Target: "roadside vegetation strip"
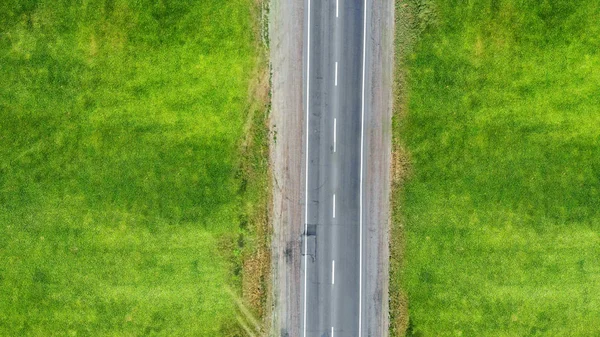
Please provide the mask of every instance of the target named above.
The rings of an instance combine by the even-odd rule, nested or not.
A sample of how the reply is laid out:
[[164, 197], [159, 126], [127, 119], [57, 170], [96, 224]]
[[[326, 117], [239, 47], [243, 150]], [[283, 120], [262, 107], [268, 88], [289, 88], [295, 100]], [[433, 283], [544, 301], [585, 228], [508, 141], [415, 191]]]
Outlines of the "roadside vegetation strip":
[[394, 69], [392, 131], [392, 190], [390, 204], [391, 213], [390, 258], [389, 306], [390, 310], [390, 336], [404, 336], [409, 326], [408, 297], [401, 280], [404, 263], [404, 255], [406, 242], [405, 217], [403, 212], [404, 198], [404, 185], [411, 171], [409, 152], [406, 147], [405, 139], [399, 130], [405, 121], [405, 117], [408, 112], [408, 90], [407, 81], [408, 69], [406, 64], [421, 33], [436, 20], [434, 7], [432, 2], [411, 1], [396, 0], [395, 7], [394, 58], [395, 62]]
[[[406, 108], [405, 118], [395, 120], [395, 138], [405, 144], [410, 154], [411, 170], [403, 189], [394, 191], [394, 230], [404, 234], [405, 249], [401, 259], [392, 260], [392, 302], [404, 290], [408, 296], [409, 323], [405, 325], [407, 336], [495, 336], [502, 335], [587, 336], [599, 334], [600, 299], [596, 296], [600, 275], [597, 257], [600, 253], [600, 187], [598, 173], [600, 166], [600, 107], [599, 82], [600, 5], [595, 1], [554, 1], [550, 2], [488, 1], [481, 0], [465, 5], [431, 1], [435, 22], [424, 25], [415, 47], [408, 53], [404, 63]], [[409, 0], [406, 5], [418, 8], [427, 2]]]
[[253, 0], [215, 1], [160, 1], [91, 1], [82, 3], [12, 1], [0, 3], [0, 228], [0, 335], [61, 334], [108, 335], [156, 335], [234, 336], [244, 334], [236, 319], [236, 306], [224, 285], [237, 292], [252, 312], [260, 317], [267, 305], [269, 289], [268, 210], [269, 186], [267, 141], [268, 79], [258, 26], [261, 4]]

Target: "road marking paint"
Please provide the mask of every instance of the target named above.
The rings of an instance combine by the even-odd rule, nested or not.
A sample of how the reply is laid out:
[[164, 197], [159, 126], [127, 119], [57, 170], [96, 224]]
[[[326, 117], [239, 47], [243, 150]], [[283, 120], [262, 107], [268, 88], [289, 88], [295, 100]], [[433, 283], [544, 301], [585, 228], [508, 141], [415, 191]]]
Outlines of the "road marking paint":
[[339, 10], [338, 12], [339, 6], [339, 0], [336, 0], [336, 18], [339, 17]]
[[334, 148], [333, 151], [336, 152], [336, 147], [337, 131], [336, 132], [337, 128], [336, 118], [334, 118], [334, 128], [333, 135], [334, 141], [333, 139], [334, 144]]
[[334, 328], [332, 325], [331, 330], [331, 337], [334, 337]]
[[335, 86], [337, 86], [338, 80], [337, 81], [338, 75], [338, 62], [335, 62]]
[[335, 260], [332, 260], [332, 284], [335, 284]]
[[363, 175], [364, 143], [364, 122], [365, 100], [365, 76], [366, 54], [366, 42], [367, 0], [363, 0], [364, 9], [363, 22], [363, 38], [362, 83], [361, 121], [361, 138], [360, 161], [360, 173], [359, 218], [359, 241], [359, 285], [359, 324], [358, 337], [362, 337], [362, 261], [363, 239], [363, 207], [362, 203], [363, 193]]
[[[307, 8], [308, 12], [307, 33], [307, 73], [306, 77], [307, 81], [306, 94], [306, 140], [305, 185], [305, 236], [307, 232], [308, 210], [308, 166], [309, 154], [308, 156], [309, 148], [309, 103], [310, 67], [310, 38], [311, 0], [307, 0], [308, 4]], [[304, 260], [304, 288], [303, 319], [303, 336], [306, 337], [307, 327], [306, 328], [307, 316], [307, 274], [308, 270], [307, 266], [308, 260], [308, 254], [305, 254], [308, 250], [306, 237], [304, 243], [304, 249], [305, 253]]]
[[334, 193], [333, 195], [333, 218], [335, 218], [336, 212], [336, 197]]

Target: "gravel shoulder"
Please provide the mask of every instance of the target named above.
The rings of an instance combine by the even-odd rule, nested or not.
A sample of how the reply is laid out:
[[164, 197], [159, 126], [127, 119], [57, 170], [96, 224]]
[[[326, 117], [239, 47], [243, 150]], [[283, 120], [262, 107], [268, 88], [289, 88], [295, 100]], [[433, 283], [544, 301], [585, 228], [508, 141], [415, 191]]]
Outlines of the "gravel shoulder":
[[369, 1], [367, 27], [367, 61], [366, 69], [371, 72], [366, 74], [366, 108], [368, 112], [365, 117], [365, 179], [364, 183], [365, 219], [366, 226], [364, 247], [365, 281], [364, 289], [367, 301], [365, 314], [367, 319], [368, 336], [389, 336], [389, 243], [390, 221], [390, 192], [391, 182], [392, 94], [394, 55], [394, 0], [389, 0]]
[[302, 320], [301, 313], [302, 288], [301, 275], [301, 235], [303, 231], [304, 161], [303, 133], [305, 123], [303, 109], [303, 59], [304, 1], [293, 1], [271, 0], [269, 19], [269, 32], [271, 67], [272, 108], [271, 113], [271, 128], [272, 134], [270, 151], [273, 176], [273, 203], [272, 212], [273, 234], [272, 243], [273, 307], [272, 336], [295, 336], [295, 331], [299, 331]]

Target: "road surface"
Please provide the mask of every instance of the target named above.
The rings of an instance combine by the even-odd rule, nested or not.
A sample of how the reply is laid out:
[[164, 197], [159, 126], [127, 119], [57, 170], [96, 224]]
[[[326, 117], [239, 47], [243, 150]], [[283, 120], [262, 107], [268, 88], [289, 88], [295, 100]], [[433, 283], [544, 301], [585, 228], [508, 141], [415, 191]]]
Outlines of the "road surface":
[[365, 177], [364, 162], [366, 155], [364, 145], [364, 122], [369, 110], [365, 103], [366, 44], [367, 14], [366, 0], [307, 0], [304, 44], [305, 84], [306, 160], [305, 220], [305, 232], [303, 238], [303, 308], [302, 337], [356, 337], [366, 336], [364, 282], [363, 252], [365, 223], [363, 193]]

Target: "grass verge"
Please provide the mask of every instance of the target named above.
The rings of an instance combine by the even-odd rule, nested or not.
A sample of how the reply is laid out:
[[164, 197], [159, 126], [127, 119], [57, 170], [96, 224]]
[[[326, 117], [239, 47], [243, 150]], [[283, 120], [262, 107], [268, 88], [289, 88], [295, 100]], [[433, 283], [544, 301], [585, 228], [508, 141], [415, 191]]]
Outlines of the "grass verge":
[[[478, 0], [467, 3], [415, 1], [399, 2], [399, 8], [414, 16], [408, 30], [399, 24], [397, 34], [414, 33], [418, 40], [399, 61], [401, 100], [396, 106], [394, 132], [396, 152], [406, 147], [410, 160], [409, 177], [401, 188], [394, 189], [394, 235], [391, 279], [392, 335], [427, 336], [587, 336], [600, 334], [596, 319], [600, 314], [600, 301], [596, 295], [600, 278], [600, 269], [595, 262], [600, 253], [600, 175], [600, 118], [600, 81], [598, 45], [600, 41], [599, 6], [597, 2], [544, 1], [536, 2]], [[404, 319], [395, 302], [408, 298], [409, 323]]]
[[260, 317], [268, 306], [268, 210], [269, 189], [266, 123], [268, 116], [268, 76], [258, 23], [263, 3], [251, 0], [215, 1], [6, 1], [0, 4], [0, 214], [0, 335], [162, 335], [237, 336], [245, 334], [243, 326], [258, 320], [250, 329], [261, 331]]

